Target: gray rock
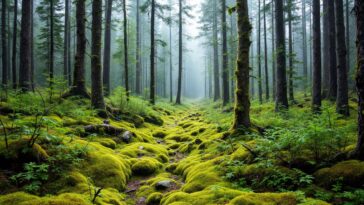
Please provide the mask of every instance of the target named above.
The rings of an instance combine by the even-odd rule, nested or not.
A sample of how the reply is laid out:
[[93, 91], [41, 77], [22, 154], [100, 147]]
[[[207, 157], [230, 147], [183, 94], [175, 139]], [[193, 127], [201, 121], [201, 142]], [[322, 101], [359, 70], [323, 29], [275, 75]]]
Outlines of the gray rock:
[[121, 136], [122, 141], [126, 143], [130, 143], [132, 139], [133, 135], [134, 134], [129, 131], [125, 131], [127, 132], [124, 132]]
[[171, 180], [162, 180], [164, 181], [160, 181], [156, 183], [155, 188], [158, 190], [164, 190], [168, 189], [172, 187], [173, 183]]

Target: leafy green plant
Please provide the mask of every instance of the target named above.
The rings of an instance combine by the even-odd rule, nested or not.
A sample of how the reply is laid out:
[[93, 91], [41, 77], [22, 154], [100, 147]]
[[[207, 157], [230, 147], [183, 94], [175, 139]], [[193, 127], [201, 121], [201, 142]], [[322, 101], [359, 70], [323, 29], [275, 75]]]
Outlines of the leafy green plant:
[[25, 184], [24, 189], [29, 192], [32, 193], [37, 193], [40, 189], [42, 184], [48, 180], [49, 176], [49, 165], [44, 163], [40, 164], [35, 164], [37, 163], [29, 162], [31, 163], [26, 163], [24, 166], [24, 172], [22, 172], [12, 176], [10, 179], [18, 185]]

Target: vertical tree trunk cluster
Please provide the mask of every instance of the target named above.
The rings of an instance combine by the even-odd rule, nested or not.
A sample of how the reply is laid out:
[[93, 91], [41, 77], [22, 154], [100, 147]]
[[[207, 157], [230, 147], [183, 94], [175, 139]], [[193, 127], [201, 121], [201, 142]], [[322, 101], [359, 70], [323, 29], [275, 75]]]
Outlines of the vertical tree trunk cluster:
[[124, 63], [125, 71], [124, 75], [125, 81], [125, 87], [126, 91], [127, 101], [129, 101], [130, 90], [129, 89], [129, 74], [128, 63], [129, 65], [128, 56], [128, 39], [127, 18], [126, 1], [127, 0], [123, 0], [123, 5], [124, 23], [123, 22], [124, 30]]
[[182, 0], [179, 0], [179, 59], [178, 78], [178, 86], [177, 91], [176, 104], [181, 104], [182, 87], [182, 83], [183, 57], [183, 24], [182, 13], [183, 11]]
[[1, 17], [1, 25], [2, 25], [1, 29], [1, 34], [2, 54], [2, 87], [5, 91], [7, 89], [8, 83], [8, 70], [9, 72], [8, 65], [8, 50], [7, 45], [8, 47], [7, 38], [7, 31], [8, 33], [7, 24], [7, 0], [2, 0]]
[[252, 28], [249, 20], [248, 7], [247, 0], [237, 0], [237, 4], [238, 26], [238, 54], [237, 67], [235, 72], [236, 78], [236, 99], [234, 111], [234, 121], [232, 129], [236, 130], [240, 128], [247, 128], [251, 125], [249, 112], [250, 108], [249, 89], [249, 69], [249, 51], [251, 43], [250, 37]]
[[18, 9], [18, 0], [14, 0], [14, 9], [13, 30], [13, 36], [12, 55], [12, 83], [13, 89], [16, 89], [17, 87], [17, 27]]
[[[220, 75], [219, 70], [218, 43], [218, 28], [217, 15], [214, 15], [213, 20], [213, 51], [214, 69], [214, 101], [216, 101], [221, 98], [220, 91]], [[216, 13], [217, 13], [217, 0], [213, 0], [213, 12]]]
[[261, 0], [258, 0], [258, 17], [257, 22], [258, 20], [257, 35], [257, 52], [258, 58], [257, 56], [258, 70], [258, 95], [260, 104], [264, 103], [263, 102], [263, 96], [262, 79], [262, 75], [261, 58]]
[[151, 40], [150, 62], [150, 102], [151, 104], [155, 104], [155, 0], [151, 0]]
[[140, 36], [141, 38], [140, 29], [140, 0], [136, 0], [136, 81], [135, 90], [137, 94], [141, 95], [142, 93], [141, 78], [142, 74], [141, 65], [141, 56], [140, 58], [141, 50], [141, 41]]
[[64, 76], [64, 80], [67, 80], [69, 86], [71, 86], [71, 82], [70, 67], [70, 54], [71, 56], [70, 49], [70, 44], [71, 40], [70, 31], [70, 24], [69, 13], [70, 5], [69, 7], [70, 0], [65, 0], [65, 16], [64, 35], [64, 70], [63, 72]]
[[229, 85], [229, 75], [228, 58], [227, 39], [227, 30], [226, 11], [226, 0], [221, 0], [221, 5], [222, 9], [221, 13], [222, 13], [221, 17], [222, 31], [222, 72], [223, 92], [223, 106], [227, 105], [229, 102], [230, 98], [229, 94], [230, 90]]

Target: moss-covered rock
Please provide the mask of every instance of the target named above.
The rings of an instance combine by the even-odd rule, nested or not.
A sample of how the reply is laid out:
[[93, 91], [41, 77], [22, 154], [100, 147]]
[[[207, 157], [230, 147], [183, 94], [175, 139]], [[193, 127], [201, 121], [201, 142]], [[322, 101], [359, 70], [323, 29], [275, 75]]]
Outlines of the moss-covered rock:
[[147, 199], [146, 201], [147, 205], [159, 205], [161, 200], [163, 196], [161, 193], [157, 192], [150, 194]]
[[62, 194], [57, 196], [53, 196], [39, 197], [22, 192], [16, 192], [11, 194], [0, 196], [0, 204], [13, 205], [91, 205], [91, 204], [86, 198], [86, 196], [78, 194], [68, 193]]
[[152, 158], [142, 158], [140, 159], [132, 165], [132, 171], [134, 175], [148, 176], [156, 172], [161, 165], [158, 161]]
[[349, 160], [351, 161], [347, 161], [341, 162], [329, 168], [324, 168], [319, 170], [314, 174], [315, 178], [315, 182], [320, 185], [329, 188], [331, 188], [332, 185], [338, 182], [338, 180], [342, 179], [342, 183], [346, 185], [355, 187], [359, 187], [363, 185], [364, 177], [364, 162], [359, 161], [355, 160]]
[[107, 138], [97, 138], [93, 141], [95, 141], [99, 143], [103, 146], [111, 149], [115, 149], [116, 147], [116, 143], [113, 139]]
[[291, 193], [278, 193], [280, 194], [274, 193], [244, 193], [232, 200], [229, 204], [230, 205], [294, 205], [298, 204], [298, 200], [296, 198], [295, 194]]
[[[134, 143], [129, 145], [128, 145], [120, 149], [120, 153], [127, 156], [134, 158], [137, 158], [142, 156], [155, 157], [161, 161], [162, 162], [167, 158], [168, 154], [168, 152], [164, 146], [158, 144], [142, 143]], [[160, 156], [163, 155], [164, 155], [164, 157]]]

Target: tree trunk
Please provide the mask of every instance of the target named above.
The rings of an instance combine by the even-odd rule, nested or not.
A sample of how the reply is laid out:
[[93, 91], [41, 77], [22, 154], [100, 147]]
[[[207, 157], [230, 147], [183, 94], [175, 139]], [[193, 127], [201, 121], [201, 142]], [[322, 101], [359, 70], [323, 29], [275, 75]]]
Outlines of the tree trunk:
[[104, 43], [104, 51], [103, 70], [103, 84], [105, 93], [104, 93], [107, 97], [110, 93], [110, 63], [111, 43], [111, 24], [112, 8], [113, 0], [106, 0], [106, 5], [105, 20], [105, 24]]
[[[172, 42], [172, 23], [170, 23], [169, 26], [169, 65], [170, 63], [169, 75], [170, 91], [170, 101], [172, 104], [173, 100], [173, 84], [172, 86], [173, 80], [173, 65]], [[169, 17], [172, 18], [172, 13], [170, 9]], [[172, 7], [172, 1], [170, 0], [170, 4]]]
[[228, 59], [227, 40], [227, 30], [226, 11], [226, 0], [221, 0], [221, 12], [222, 34], [221, 32], [222, 38], [222, 71], [223, 95], [223, 106], [227, 105], [229, 102], [230, 98], [229, 91], [230, 93], [229, 82], [229, 74]]
[[329, 0], [323, 0], [323, 82], [322, 87], [323, 85], [322, 91], [323, 89], [322, 96], [327, 98], [330, 87], [330, 55], [329, 46], [330, 42], [329, 25], [330, 24], [328, 16], [328, 8]]
[[[218, 28], [217, 15], [214, 15], [213, 20], [213, 51], [214, 59], [213, 57], [214, 63], [214, 101], [216, 101], [221, 98], [220, 91], [220, 80], [219, 67], [218, 48]], [[213, 13], [216, 14], [217, 12], [217, 0], [213, 0]]]
[[176, 104], [181, 104], [182, 85], [182, 81], [183, 59], [183, 22], [182, 15], [183, 9], [182, 0], [179, 0], [179, 60], [178, 79], [178, 87], [176, 100]]
[[22, 90], [22, 91], [26, 92], [31, 90], [31, 35], [31, 10], [33, 1], [22, 1], [22, 17], [21, 22], [20, 45], [20, 54], [19, 77], [19, 86]]
[[50, 41], [49, 59], [49, 85], [51, 90], [52, 90], [54, 78], [54, 4], [53, 0], [50, 0], [50, 35], [49, 33]]
[[292, 0], [288, 0], [288, 29], [289, 41], [288, 39], [289, 52], [288, 56], [289, 56], [289, 79], [289, 100], [292, 102], [294, 102], [294, 90], [293, 77], [294, 73], [293, 69], [294, 63], [293, 44], [293, 40], [292, 23], [293, 18], [292, 13], [292, 9], [293, 5], [292, 4]]
[[258, 17], [257, 22], [258, 20], [257, 34], [257, 49], [258, 55], [257, 59], [258, 65], [258, 95], [260, 104], [264, 103], [263, 102], [263, 99], [262, 94], [263, 96], [262, 81], [262, 76], [261, 59], [261, 4], [261, 0], [258, 0]]
[[266, 16], [266, 8], [265, 10], [266, 5], [266, 1], [264, 0], [263, 3], [264, 12], [263, 10], [264, 32], [264, 53], [265, 71], [265, 84], [266, 96], [266, 100], [268, 101], [270, 96], [269, 85], [269, 81], [268, 64], [268, 54], [267, 37], [267, 33]]
[[251, 43], [250, 39], [252, 26], [249, 21], [248, 8], [247, 0], [237, 0], [238, 27], [239, 42], [237, 66], [235, 74], [236, 74], [236, 99], [234, 111], [234, 123], [232, 129], [236, 130], [240, 128], [247, 128], [251, 126], [250, 119], [250, 113], [249, 84], [249, 69], [249, 51]]
[[152, 0], [151, 3], [151, 39], [150, 44], [151, 42], [150, 61], [150, 103], [154, 105], [155, 103], [155, 0]]
[[70, 0], [65, 0], [65, 16], [64, 35], [64, 68], [63, 72], [64, 76], [64, 80], [67, 80], [69, 86], [71, 85], [69, 69], [70, 63], [70, 29], [69, 10], [69, 4]]
[[320, 13], [320, 0], [314, 0], [312, 5], [313, 9], [312, 13], [313, 19], [313, 62], [314, 60], [313, 66], [314, 64], [313, 71], [313, 77], [312, 104], [312, 108], [314, 112], [319, 112], [321, 108], [321, 42]]
[[136, 94], [141, 95], [142, 93], [141, 79], [142, 75], [141, 68], [141, 45], [140, 22], [140, 0], [136, 0], [136, 75], [135, 88]]
[[350, 26], [349, 19], [350, 13], [349, 4], [349, 0], [346, 0], [345, 12], [346, 14], [346, 36], [347, 52], [347, 68], [349, 73], [351, 69], [350, 66], [351, 68], [350, 60], [351, 62], [350, 50], [351, 46], [350, 39]]
[[91, 98], [86, 89], [85, 76], [85, 63], [86, 41], [86, 26], [85, 1], [87, 0], [76, 0], [76, 27], [77, 33], [76, 35], [77, 41], [75, 59], [74, 65], [73, 80], [73, 84], [69, 92], [64, 95], [64, 97], [73, 96], [79, 96], [87, 98]]
[[7, 0], [2, 0], [2, 7], [1, 11], [2, 15], [1, 20], [2, 29], [1, 32], [2, 52], [2, 90], [3, 88], [6, 92], [8, 85], [8, 70], [9, 72], [8, 65], [8, 51], [7, 35], [8, 31], [7, 26]]
[[275, 15], [276, 23], [276, 48], [277, 56], [276, 54], [277, 70], [276, 78], [277, 83], [276, 88], [276, 111], [278, 111], [282, 109], [288, 109], [287, 89], [286, 74], [286, 59], [285, 52], [286, 54], [285, 43], [285, 36], [283, 8], [283, 0], [275, 0], [275, 5], [276, 11]]
[[271, 21], [272, 29], [272, 74], [273, 92], [273, 100], [275, 99], [276, 93], [276, 69], [275, 52], [275, 29], [274, 12], [274, 0], [272, 0], [271, 4], [272, 22]]
[[34, 92], [35, 88], [35, 66], [34, 49], [34, 3], [32, 3], [31, 6], [31, 29], [30, 48], [31, 46], [30, 53], [30, 66], [31, 70], [30, 75], [31, 75], [30, 80], [31, 78], [31, 87]]
[[124, 61], [125, 71], [124, 75], [125, 81], [125, 85], [127, 101], [129, 101], [130, 90], [129, 87], [129, 74], [128, 63], [129, 65], [128, 58], [128, 39], [127, 18], [126, 1], [127, 0], [124, 0], [123, 3], [123, 7], [124, 21], [123, 26], [124, 24]]
[[337, 71], [336, 50], [336, 37], [335, 14], [335, 10], [334, 5], [335, 4], [330, 1], [330, 3], [328, 3], [328, 11], [329, 31], [329, 81], [330, 85], [329, 86], [329, 90], [327, 98], [332, 101], [336, 100], [337, 94]]
[[307, 60], [307, 41], [306, 16], [306, 4], [305, 0], [302, 0], [302, 34], [303, 48], [303, 52], [302, 56], [303, 60], [303, 83], [304, 95], [307, 96], [308, 79]]
[[14, 9], [13, 32], [13, 36], [12, 55], [12, 83], [13, 89], [16, 89], [17, 87], [17, 29], [18, 5], [18, 0], [14, 0]]
[[91, 74], [92, 88], [91, 86], [92, 91], [91, 100], [93, 108], [98, 109], [100, 114], [105, 113], [105, 105], [103, 95], [102, 80], [101, 53], [101, 49], [102, 15], [102, 0], [92, 0], [92, 29], [91, 60]]
[[343, 7], [343, 0], [334, 0], [335, 4], [336, 26], [336, 41], [337, 49], [336, 53], [337, 59], [337, 68], [338, 80], [337, 85], [338, 91], [337, 89], [336, 109], [337, 113], [341, 114], [345, 116], [349, 116], [348, 93], [348, 85], [347, 58], [346, 60], [347, 54], [345, 36], [344, 16], [343, 15], [344, 12]]
[[358, 139], [356, 148], [353, 154], [355, 158], [356, 157], [364, 161], [364, 2], [361, 0], [355, 0], [356, 25], [357, 27], [357, 39], [356, 43], [357, 47], [357, 64], [356, 83], [358, 98]]

